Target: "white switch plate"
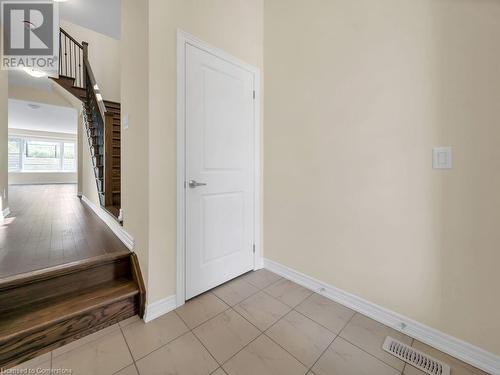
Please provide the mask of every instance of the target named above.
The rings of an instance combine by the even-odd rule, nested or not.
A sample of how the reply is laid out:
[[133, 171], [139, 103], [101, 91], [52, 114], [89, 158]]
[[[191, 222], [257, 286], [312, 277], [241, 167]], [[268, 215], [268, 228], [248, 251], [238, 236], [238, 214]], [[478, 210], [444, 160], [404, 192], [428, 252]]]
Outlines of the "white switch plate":
[[129, 116], [127, 113], [125, 116], [124, 114], [123, 121], [123, 129], [128, 129], [129, 123]]
[[451, 169], [452, 167], [452, 148], [450, 147], [438, 147], [433, 149], [433, 168], [436, 169]]

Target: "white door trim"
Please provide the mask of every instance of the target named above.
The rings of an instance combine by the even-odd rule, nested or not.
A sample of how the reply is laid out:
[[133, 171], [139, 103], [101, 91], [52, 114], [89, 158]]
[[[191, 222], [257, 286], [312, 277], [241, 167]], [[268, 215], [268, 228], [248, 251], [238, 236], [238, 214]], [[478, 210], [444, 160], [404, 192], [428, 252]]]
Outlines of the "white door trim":
[[232, 56], [227, 53], [204, 42], [181, 30], [177, 30], [177, 149], [177, 216], [176, 283], [176, 302], [178, 307], [185, 303], [185, 268], [186, 221], [185, 202], [186, 198], [185, 183], [186, 158], [185, 149], [186, 142], [185, 121], [185, 45], [189, 44], [205, 51], [217, 57], [248, 71], [254, 75], [255, 98], [254, 103], [254, 115], [255, 137], [254, 141], [255, 159], [254, 190], [255, 194], [254, 221], [254, 242], [255, 246], [254, 263], [254, 269], [263, 268], [263, 262], [261, 244], [261, 214], [260, 210], [261, 204], [260, 196], [261, 186], [260, 115], [260, 70]]

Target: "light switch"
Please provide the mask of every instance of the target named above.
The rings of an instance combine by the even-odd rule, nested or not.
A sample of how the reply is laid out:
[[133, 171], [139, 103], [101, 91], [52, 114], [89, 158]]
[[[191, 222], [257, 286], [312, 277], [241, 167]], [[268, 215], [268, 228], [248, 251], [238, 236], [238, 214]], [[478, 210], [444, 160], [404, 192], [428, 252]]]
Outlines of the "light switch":
[[433, 149], [433, 168], [436, 169], [451, 169], [452, 167], [452, 148], [450, 147], [438, 147]]
[[125, 114], [123, 118], [123, 129], [128, 129], [129, 123], [129, 115], [127, 114]]

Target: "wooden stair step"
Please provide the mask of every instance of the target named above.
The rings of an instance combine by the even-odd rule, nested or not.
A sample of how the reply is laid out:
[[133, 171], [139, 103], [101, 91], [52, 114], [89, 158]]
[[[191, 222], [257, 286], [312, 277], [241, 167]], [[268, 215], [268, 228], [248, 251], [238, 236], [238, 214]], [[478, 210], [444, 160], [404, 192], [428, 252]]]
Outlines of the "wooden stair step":
[[139, 288], [132, 280], [126, 279], [120, 279], [111, 281], [83, 292], [78, 292], [72, 295], [65, 295], [46, 302], [42, 304], [31, 304], [21, 309], [17, 309], [7, 314], [3, 314], [0, 320], [0, 347], [17, 336], [25, 335], [34, 331], [38, 331], [67, 319], [82, 315], [110, 304], [135, 296], [139, 293]]
[[118, 252], [13, 276], [0, 280], [0, 368], [5, 369], [48, 352], [77, 339], [137, 314], [142, 315], [144, 311], [145, 291], [138, 264], [137, 255], [123, 250]]
[[[97, 104], [93, 97], [87, 97], [87, 89], [97, 84], [93, 76], [90, 62], [84, 58], [84, 63], [87, 68], [88, 74], [83, 74], [83, 79], [76, 80], [75, 78], [66, 76], [62, 74], [52, 80], [82, 101], [83, 117], [95, 173], [98, 193], [104, 192], [104, 185], [108, 183], [101, 178], [110, 172], [105, 170], [109, 163], [104, 166], [106, 158], [109, 158], [113, 167], [112, 175], [120, 174], [121, 150], [121, 103], [110, 100], [104, 99], [103, 103], [105, 107], [106, 114], [103, 119]], [[99, 193], [99, 198], [101, 206], [105, 207], [109, 205], [116, 206], [117, 204], [116, 200]], [[70, 38], [80, 49], [84, 48], [79, 43]], [[59, 73], [68, 73], [60, 69]], [[119, 184], [112, 189], [120, 188]], [[63, 30], [61, 33], [67, 35]], [[81, 72], [85, 73], [85, 69]]]
[[121, 108], [121, 104], [117, 102], [106, 100], [104, 100], [104, 103], [106, 107], [106, 109], [110, 108], [115, 109], [119, 109]]
[[119, 211], [120, 211], [119, 207], [113, 206], [105, 206], [105, 209], [114, 216], [118, 217], [119, 215]]

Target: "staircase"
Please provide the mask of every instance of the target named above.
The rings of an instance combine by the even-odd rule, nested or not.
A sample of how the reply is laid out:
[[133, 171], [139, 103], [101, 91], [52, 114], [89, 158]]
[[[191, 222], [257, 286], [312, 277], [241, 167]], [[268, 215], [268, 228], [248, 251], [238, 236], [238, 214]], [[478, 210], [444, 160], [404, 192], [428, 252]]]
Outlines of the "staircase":
[[[145, 302], [145, 289], [136, 254], [121, 250], [105, 255], [0, 279], [0, 372], [94, 332], [137, 314], [143, 317]], [[103, 99], [90, 66], [87, 43], [79, 43], [61, 28], [60, 37], [60, 60], [59, 77], [52, 79], [82, 102], [83, 117], [101, 205], [118, 219], [120, 215], [121, 197], [120, 174], [120, 104]]]
[[82, 102], [82, 108], [85, 130], [92, 160], [97, 189], [101, 206], [121, 222], [120, 210], [121, 206], [121, 146], [120, 103], [104, 100], [88, 59], [88, 42], [79, 43], [61, 27], [60, 34], [59, 78], [50, 78]]
[[145, 291], [136, 255], [128, 252], [107, 255], [19, 275], [0, 280], [0, 371], [43, 354], [84, 336], [137, 314], [143, 316]]

